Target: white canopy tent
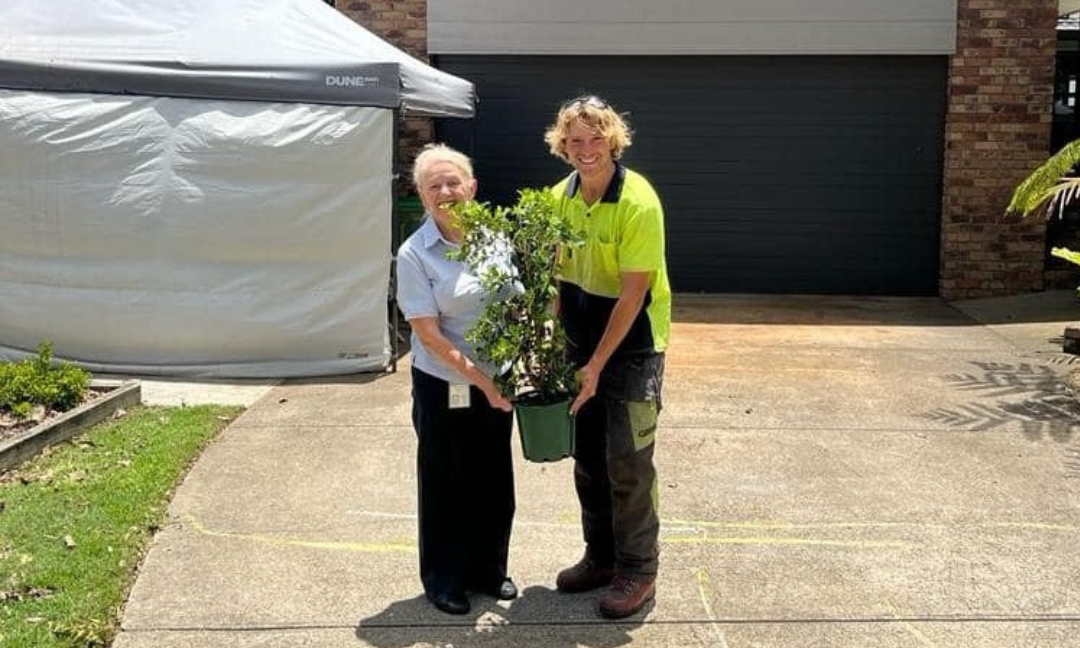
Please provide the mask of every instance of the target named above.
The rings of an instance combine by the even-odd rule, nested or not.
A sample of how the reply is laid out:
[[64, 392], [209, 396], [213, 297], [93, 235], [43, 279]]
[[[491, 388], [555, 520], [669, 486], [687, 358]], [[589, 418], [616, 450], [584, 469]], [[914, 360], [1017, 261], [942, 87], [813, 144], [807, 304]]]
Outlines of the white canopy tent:
[[193, 376], [282, 377], [380, 370], [390, 361], [387, 319], [395, 111], [416, 115], [471, 117], [474, 101], [472, 84], [432, 68], [392, 47], [318, 0], [180, 0], [162, 5], [149, 0], [92, 0], [46, 3], [35, 0], [6, 0], [0, 4], [0, 326], [0, 358], [17, 359], [33, 353], [40, 341], [52, 342], [56, 356], [97, 371]]

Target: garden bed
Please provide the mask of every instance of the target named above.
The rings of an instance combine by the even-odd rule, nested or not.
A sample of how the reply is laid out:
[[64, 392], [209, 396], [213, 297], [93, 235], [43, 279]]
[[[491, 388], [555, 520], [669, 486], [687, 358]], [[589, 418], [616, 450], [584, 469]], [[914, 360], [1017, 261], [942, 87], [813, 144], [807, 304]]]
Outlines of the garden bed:
[[136, 405], [141, 402], [141, 387], [137, 381], [119, 381], [93, 380], [82, 404], [66, 412], [37, 411], [30, 420], [17, 422], [8, 419], [0, 420], [0, 471], [6, 470], [37, 454], [50, 445], [64, 441], [93, 425], [114, 415], [118, 410]]

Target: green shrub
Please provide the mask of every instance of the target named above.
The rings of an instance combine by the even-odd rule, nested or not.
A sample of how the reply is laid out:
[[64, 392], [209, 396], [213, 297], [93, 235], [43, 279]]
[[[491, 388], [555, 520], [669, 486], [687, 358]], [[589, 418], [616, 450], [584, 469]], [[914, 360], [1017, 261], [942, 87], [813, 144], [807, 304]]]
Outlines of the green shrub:
[[37, 356], [15, 363], [0, 364], [0, 410], [6, 410], [17, 418], [27, 418], [35, 406], [42, 406], [48, 409], [66, 411], [75, 407], [82, 402], [88, 390], [91, 377], [90, 373], [67, 363], [53, 363], [51, 344], [44, 342], [39, 345]]
[[[582, 232], [576, 231], [566, 216], [557, 210], [554, 195], [547, 189], [526, 188], [519, 191], [518, 201], [510, 207], [493, 207], [486, 203], [470, 202], [456, 208], [457, 223], [464, 234], [460, 249], [452, 255], [478, 270], [481, 285], [499, 297], [489, 301], [475, 324], [465, 335], [474, 344], [477, 354], [497, 367], [507, 366], [509, 370], [494, 379], [502, 394], [512, 399], [530, 394], [536, 403], [555, 402], [576, 390], [575, 367], [568, 356], [565, 332], [553, 308], [558, 292], [558, 262], [560, 250], [580, 247], [583, 243]], [[512, 265], [505, 262], [507, 251], [511, 255]], [[521, 290], [507, 290], [514, 284]]]

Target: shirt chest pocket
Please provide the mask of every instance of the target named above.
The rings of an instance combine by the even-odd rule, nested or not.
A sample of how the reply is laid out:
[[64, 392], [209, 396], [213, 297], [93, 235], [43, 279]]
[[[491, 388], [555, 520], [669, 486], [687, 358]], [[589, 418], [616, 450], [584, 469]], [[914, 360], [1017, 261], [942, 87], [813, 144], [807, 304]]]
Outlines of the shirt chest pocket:
[[587, 239], [583, 253], [579, 259], [579, 268], [583, 287], [588, 291], [610, 297], [617, 296], [621, 289], [621, 278], [619, 273], [617, 228], [611, 214], [600, 212], [587, 221]]
[[617, 224], [613, 216], [609, 214], [599, 214], [588, 221], [588, 231], [589, 239], [600, 243], [606, 246], [617, 246], [618, 242], [618, 231]]
[[588, 262], [584, 264], [582, 268], [584, 281], [586, 289], [610, 297], [617, 296], [621, 289], [621, 278], [619, 271], [617, 246], [613, 243], [607, 243], [597, 240], [592, 240], [587, 245], [587, 254]]

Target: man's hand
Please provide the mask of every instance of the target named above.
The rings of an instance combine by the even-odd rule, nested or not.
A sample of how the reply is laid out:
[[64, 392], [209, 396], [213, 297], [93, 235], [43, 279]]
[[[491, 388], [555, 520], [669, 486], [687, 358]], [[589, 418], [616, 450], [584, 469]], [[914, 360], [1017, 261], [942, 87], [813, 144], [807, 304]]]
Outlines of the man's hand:
[[579, 382], [579, 391], [577, 396], [570, 406], [570, 414], [574, 415], [595, 395], [600, 375], [600, 371], [590, 362], [578, 370], [577, 374]]

